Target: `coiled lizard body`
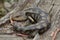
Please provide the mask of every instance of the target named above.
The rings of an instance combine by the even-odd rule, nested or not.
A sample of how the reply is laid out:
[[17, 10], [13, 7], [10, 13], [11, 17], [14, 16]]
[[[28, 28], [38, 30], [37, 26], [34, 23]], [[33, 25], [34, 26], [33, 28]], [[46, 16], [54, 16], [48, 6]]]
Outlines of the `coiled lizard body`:
[[[18, 33], [28, 35], [29, 38], [33, 38], [36, 34], [37, 33], [42, 34], [50, 28], [49, 24], [50, 26], [50, 18], [48, 13], [46, 13], [39, 8], [29, 8], [27, 9], [26, 9], [22, 12], [26, 12], [24, 13], [26, 17], [27, 18], [23, 20], [25, 20], [25, 22], [22, 22], [25, 23], [26, 22], [27, 24], [23, 26], [22, 26], [16, 22], [13, 22], [12, 27], [13, 25], [13, 30]], [[13, 18], [12, 21], [14, 20]], [[15, 21], [16, 21], [16, 20], [15, 19]], [[17, 21], [18, 21], [18, 20], [17, 19]], [[21, 20], [20, 21], [21, 23]], [[17, 24], [18, 24], [18, 25], [17, 26]], [[22, 24], [22, 25], [23, 25], [24, 24]]]

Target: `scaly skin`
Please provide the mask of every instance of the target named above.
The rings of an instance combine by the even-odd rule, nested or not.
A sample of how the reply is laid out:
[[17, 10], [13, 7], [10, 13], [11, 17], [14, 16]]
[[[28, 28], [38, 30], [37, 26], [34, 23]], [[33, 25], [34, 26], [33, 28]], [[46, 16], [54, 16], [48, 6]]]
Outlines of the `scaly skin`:
[[[33, 20], [35, 19], [37, 21], [37, 23], [31, 25], [28, 25], [28, 26], [23, 26], [23, 27], [17, 25], [17, 24], [14, 23], [13, 26], [15, 29], [15, 31], [23, 34], [31, 33], [31, 34], [29, 34], [29, 36], [35, 36], [35, 34], [33, 35], [33, 32], [36, 32], [36, 29], [39, 34], [42, 34], [46, 31], [51, 27], [49, 26], [50, 25], [50, 17], [49, 17], [49, 14], [46, 13], [40, 9], [38, 8], [28, 8], [28, 9], [26, 9], [26, 12], [30, 12], [30, 13], [33, 18], [30, 19], [29, 20], [33, 19]], [[27, 18], [28, 18], [29, 15], [28, 16], [26, 14]], [[31, 21], [29, 21], [31, 23]], [[33, 11], [31, 12], [31, 11]], [[32, 13], [34, 13], [32, 14]], [[28, 13], [29, 14], [29, 13]], [[34, 18], [34, 19], [33, 19]]]

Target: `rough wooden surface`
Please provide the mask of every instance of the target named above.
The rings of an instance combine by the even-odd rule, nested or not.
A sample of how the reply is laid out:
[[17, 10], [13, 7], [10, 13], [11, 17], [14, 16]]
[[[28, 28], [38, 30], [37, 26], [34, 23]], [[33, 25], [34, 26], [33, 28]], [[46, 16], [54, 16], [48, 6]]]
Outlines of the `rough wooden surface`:
[[[60, 28], [59, 25], [60, 27], [60, 0], [30, 0], [30, 3], [29, 3], [24, 7], [27, 8], [36, 6], [40, 8], [44, 11], [50, 14], [51, 16], [52, 14], [51, 19], [51, 28], [46, 32], [42, 35], [41, 36], [40, 40], [52, 40], [52, 37], [50, 36], [52, 32], [56, 30], [58, 28]], [[0, 40], [24, 40], [20, 37], [18, 37], [11, 35], [0, 35]], [[56, 40], [60, 40], [60, 34], [59, 32], [56, 38]], [[28, 39], [27, 38], [27, 40], [28, 40]]]

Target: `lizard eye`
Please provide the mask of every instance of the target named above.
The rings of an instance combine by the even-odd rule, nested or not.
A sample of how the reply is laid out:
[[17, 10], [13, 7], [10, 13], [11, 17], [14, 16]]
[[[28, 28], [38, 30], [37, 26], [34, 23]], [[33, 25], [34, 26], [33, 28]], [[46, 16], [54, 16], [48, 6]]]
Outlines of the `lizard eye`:
[[25, 12], [27, 13], [24, 15], [28, 16], [32, 14], [30, 12]]

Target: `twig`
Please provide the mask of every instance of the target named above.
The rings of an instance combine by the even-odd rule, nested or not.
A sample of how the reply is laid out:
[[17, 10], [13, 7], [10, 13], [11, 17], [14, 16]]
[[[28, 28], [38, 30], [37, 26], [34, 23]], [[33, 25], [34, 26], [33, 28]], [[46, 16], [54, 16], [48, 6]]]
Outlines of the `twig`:
[[17, 36], [20, 36], [24, 39], [22, 40], [27, 40], [23, 37], [25, 37], [28, 35], [23, 35], [23, 34], [16, 33]]
[[55, 40], [57, 34], [60, 30], [60, 29], [55, 29], [57, 30], [50, 35], [53, 37], [52, 40]]
[[14, 23], [12, 19], [12, 17], [10, 17], [10, 21], [12, 25]]
[[40, 40], [40, 35], [37, 33], [33, 39], [34, 40]]

